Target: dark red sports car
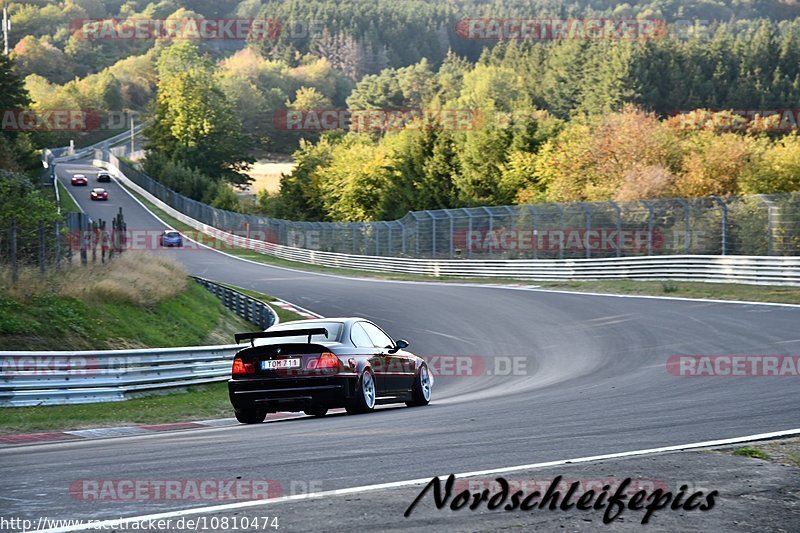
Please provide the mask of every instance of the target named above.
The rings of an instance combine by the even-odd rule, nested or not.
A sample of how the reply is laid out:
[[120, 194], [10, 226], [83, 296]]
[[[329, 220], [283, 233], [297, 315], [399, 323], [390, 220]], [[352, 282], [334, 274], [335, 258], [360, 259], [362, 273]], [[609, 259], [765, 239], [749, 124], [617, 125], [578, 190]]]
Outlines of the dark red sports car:
[[76, 186], [84, 186], [88, 185], [88, 181], [85, 175], [83, 174], [74, 174], [71, 178], [71, 185]]
[[403, 350], [409, 345], [404, 339], [395, 341], [374, 323], [362, 318], [326, 318], [286, 322], [262, 332], [235, 334], [236, 341], [251, 340], [251, 346], [238, 352], [233, 361], [231, 378], [228, 382], [230, 399], [237, 419], [243, 423], [258, 423], [263, 421], [268, 413], [283, 411], [302, 411], [311, 416], [324, 416], [329, 409], [343, 407], [351, 414], [372, 411], [376, 404], [405, 403], [409, 406], [425, 406], [430, 402], [433, 378], [424, 359]]
[[108, 200], [108, 193], [105, 189], [101, 188], [93, 188], [90, 194], [90, 197], [92, 201], [98, 200]]

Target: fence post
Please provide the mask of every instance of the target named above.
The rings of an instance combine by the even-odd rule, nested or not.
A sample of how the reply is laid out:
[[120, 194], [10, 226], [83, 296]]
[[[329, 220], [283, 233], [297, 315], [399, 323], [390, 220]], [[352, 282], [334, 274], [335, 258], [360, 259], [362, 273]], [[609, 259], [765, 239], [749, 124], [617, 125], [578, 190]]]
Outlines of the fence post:
[[615, 210], [617, 215], [616, 226], [617, 234], [616, 257], [621, 257], [622, 247], [622, 210], [620, 206], [613, 200], [609, 200], [608, 202]]
[[654, 223], [654, 210], [652, 205], [649, 201], [641, 200], [639, 201], [648, 208], [648, 223], [647, 254], [648, 256], [652, 255], [652, 235]]
[[445, 209], [444, 212], [448, 216], [449, 220], [449, 255], [450, 259], [454, 259], [454, 222], [453, 215], [451, 214], [449, 209]]
[[373, 231], [373, 238], [375, 246], [374, 245], [375, 252], [375, 256], [380, 256], [380, 248], [379, 223], [374, 222], [367, 224]]
[[519, 258], [521, 252], [519, 248], [520, 239], [516, 230], [517, 228], [517, 213], [513, 207], [509, 206], [504, 206], [509, 216], [511, 223], [511, 230], [516, 237], [517, 244], [514, 248], [517, 258]]
[[38, 259], [39, 269], [40, 275], [44, 275], [45, 269], [45, 243], [44, 222], [39, 220], [38, 229]]
[[61, 257], [60, 234], [60, 223], [56, 221], [55, 226], [55, 239], [54, 243], [55, 253], [55, 266], [56, 270], [60, 270]]
[[710, 196], [715, 202], [719, 204], [722, 210], [721, 235], [721, 255], [727, 255], [727, 238], [728, 216], [728, 211], [727, 206], [723, 200], [719, 197], [715, 195]]
[[16, 284], [18, 280], [17, 249], [17, 226], [15, 217], [11, 217], [10, 242], [10, 252], [12, 283]]
[[425, 212], [431, 219], [431, 236], [432, 240], [431, 245], [431, 257], [432, 259], [436, 257], [436, 219], [430, 211], [426, 210]]
[[536, 209], [533, 205], [528, 204], [526, 206], [531, 213], [532, 217], [532, 238], [533, 256], [534, 260], [538, 258], [538, 244], [537, 223], [537, 219], [538, 213]]
[[767, 255], [772, 256], [773, 254], [773, 234], [774, 230], [773, 213], [774, 202], [768, 198], [765, 194], [758, 194], [754, 196], [756, 196], [762, 200], [767, 208], [767, 213], [768, 217], [767, 224], [768, 225], [767, 230], [768, 235], [767, 242]]
[[391, 222], [385, 222], [387, 229], [387, 235], [388, 239], [387, 246], [387, 256], [393, 256], [393, 250], [392, 227]]
[[420, 258], [420, 248], [419, 243], [420, 235], [419, 220], [415, 212], [408, 212], [414, 218], [415, 226], [415, 256], [413, 257]]
[[691, 235], [689, 221], [689, 208], [688, 203], [684, 200], [680, 198], [676, 198], [676, 201], [682, 206], [684, 213], [684, 240], [685, 238], [684, 249], [685, 253], [688, 255], [690, 251], [690, 245]]
[[[487, 236], [493, 233], [494, 229], [493, 228], [494, 219], [493, 221], [493, 215], [492, 211], [488, 208], [482, 205], [481, 209], [488, 215], [489, 221]], [[490, 253], [493, 257], [496, 252], [496, 250]]]
[[472, 214], [470, 210], [465, 208], [464, 211], [467, 215], [468, 223], [467, 242], [468, 258], [472, 258], [472, 238], [471, 238], [473, 230], [473, 218]]
[[559, 203], [553, 203], [550, 205], [554, 205], [559, 212], [559, 226], [561, 234], [559, 241], [559, 259], [564, 259], [564, 249], [565, 241], [564, 237], [565, 233], [564, 226], [565, 210]]
[[580, 207], [584, 210], [585, 220], [584, 244], [585, 248], [585, 255], [587, 259], [591, 257], [591, 248], [589, 242], [589, 233], [591, 230], [591, 207], [584, 202], [580, 202]]

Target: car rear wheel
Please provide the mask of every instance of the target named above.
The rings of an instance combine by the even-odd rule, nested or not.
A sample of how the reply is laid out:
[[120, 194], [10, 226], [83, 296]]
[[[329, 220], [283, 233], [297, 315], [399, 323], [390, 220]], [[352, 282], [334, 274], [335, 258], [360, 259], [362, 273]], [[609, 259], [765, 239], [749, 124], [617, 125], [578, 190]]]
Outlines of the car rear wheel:
[[373, 373], [370, 369], [366, 369], [362, 374], [358, 382], [354, 397], [350, 405], [346, 406], [346, 411], [350, 414], [354, 414], [365, 413], [373, 410], [375, 405], [376, 397], [376, 387]]
[[306, 415], [317, 417], [322, 417], [326, 415], [328, 408], [320, 406], [313, 406], [303, 410]]
[[412, 391], [412, 400], [406, 403], [407, 406], [423, 406], [429, 404], [431, 397], [432, 382], [427, 366], [423, 365], [415, 379]]
[[251, 409], [246, 410], [235, 410], [235, 416], [237, 420], [241, 423], [248, 424], [255, 424], [260, 423], [264, 421], [266, 417], [267, 412], [263, 410]]

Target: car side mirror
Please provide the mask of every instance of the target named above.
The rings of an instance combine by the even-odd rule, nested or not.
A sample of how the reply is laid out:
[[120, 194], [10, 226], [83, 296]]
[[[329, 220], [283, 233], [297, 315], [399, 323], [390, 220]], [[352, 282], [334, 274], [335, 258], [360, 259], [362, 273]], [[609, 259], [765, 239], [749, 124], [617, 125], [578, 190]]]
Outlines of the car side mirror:
[[395, 346], [394, 349], [395, 351], [407, 348], [410, 345], [408, 341], [401, 339], [400, 339], [395, 342]]

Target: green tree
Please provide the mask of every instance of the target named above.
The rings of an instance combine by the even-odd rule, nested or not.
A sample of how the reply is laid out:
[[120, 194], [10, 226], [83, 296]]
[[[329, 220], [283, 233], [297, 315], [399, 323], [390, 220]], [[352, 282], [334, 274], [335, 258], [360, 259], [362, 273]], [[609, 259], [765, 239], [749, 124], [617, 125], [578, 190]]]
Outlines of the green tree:
[[[17, 131], [10, 130], [8, 131], [0, 131], [0, 168], [7, 169], [31, 174], [38, 165], [35, 155], [30, 134]], [[30, 97], [25, 85], [17, 73], [13, 59], [8, 56], [0, 55], [0, 109], [3, 113], [29, 109], [31, 105]]]
[[287, 108], [294, 110], [318, 110], [330, 108], [332, 104], [329, 99], [313, 87], [307, 87], [303, 86], [297, 90], [294, 101], [286, 101]]
[[[158, 70], [161, 76], [152, 120], [146, 129], [145, 135], [149, 140], [148, 149], [163, 153], [192, 167], [215, 179], [224, 179], [232, 183], [245, 183], [250, 179], [243, 173], [254, 159], [248, 154], [253, 142], [242, 131], [241, 123], [234, 113], [229, 102], [220, 88], [214, 75], [196, 49], [182, 43], [167, 49], [159, 60]], [[181, 69], [179, 61], [184, 61]]]
[[332, 135], [326, 133], [316, 144], [301, 139], [299, 148], [293, 154], [295, 167], [290, 174], [281, 176], [280, 189], [274, 215], [279, 218], [314, 221], [327, 220], [324, 205], [324, 195], [320, 187], [319, 170], [330, 165], [332, 160], [335, 141]]

